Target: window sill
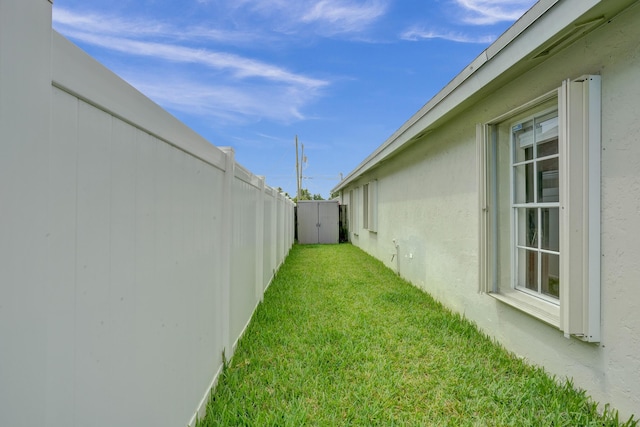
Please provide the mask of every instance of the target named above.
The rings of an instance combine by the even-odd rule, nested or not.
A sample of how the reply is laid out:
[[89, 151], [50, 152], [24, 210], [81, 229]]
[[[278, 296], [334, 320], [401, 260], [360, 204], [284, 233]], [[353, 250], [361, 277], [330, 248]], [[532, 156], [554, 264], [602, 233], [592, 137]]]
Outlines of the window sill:
[[560, 310], [559, 306], [534, 297], [520, 291], [510, 289], [506, 291], [501, 291], [498, 293], [489, 293], [489, 295], [498, 300], [530, 315], [548, 324], [558, 328], [560, 327]]

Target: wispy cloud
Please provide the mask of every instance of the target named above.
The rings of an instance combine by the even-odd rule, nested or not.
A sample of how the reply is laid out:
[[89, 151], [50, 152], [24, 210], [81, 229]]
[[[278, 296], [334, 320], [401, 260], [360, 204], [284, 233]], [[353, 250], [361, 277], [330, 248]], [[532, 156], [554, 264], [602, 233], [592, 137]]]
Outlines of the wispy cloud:
[[464, 23], [476, 25], [491, 25], [499, 22], [510, 21], [515, 21], [521, 16], [534, 4], [536, 0], [455, 0], [455, 3], [462, 8], [461, 18]]
[[440, 39], [462, 43], [469, 43], [490, 44], [497, 38], [492, 35], [484, 35], [480, 36], [474, 35], [470, 35], [458, 32], [448, 31], [450, 32], [440, 32], [416, 28], [412, 28], [400, 35], [403, 40], [414, 41], [429, 39]]
[[185, 40], [212, 41], [229, 44], [244, 44], [266, 39], [265, 35], [246, 31], [229, 30], [210, 28], [203, 25], [187, 26], [178, 27], [149, 19], [124, 18], [117, 16], [108, 16], [92, 13], [82, 14], [72, 12], [62, 8], [53, 7], [53, 22], [57, 29], [62, 32], [72, 31], [76, 32], [81, 31], [89, 34], [114, 35], [120, 37], [143, 38], [157, 38], [167, 40]]
[[171, 44], [136, 40], [92, 34], [81, 32], [67, 31], [66, 35], [73, 39], [111, 50], [131, 55], [151, 57], [168, 61], [203, 65], [211, 68], [231, 72], [235, 78], [260, 78], [273, 81], [298, 85], [309, 88], [317, 88], [327, 85], [326, 81], [312, 78], [290, 72], [283, 68], [230, 53], [210, 51], [206, 49], [194, 48]]
[[449, 23], [443, 22], [419, 25], [414, 25], [400, 35], [401, 39], [411, 41], [440, 39], [461, 43], [491, 44], [497, 37], [493, 34], [478, 34], [477, 30], [472, 29], [468, 25], [479, 26], [490, 26], [502, 22], [514, 21], [521, 17], [537, 0], [448, 0], [449, 5], [448, 16], [452, 17]]
[[316, 22], [326, 25], [330, 25], [332, 30], [336, 32], [357, 32], [362, 30], [374, 22], [386, 12], [387, 4], [380, 1], [376, 1], [363, 3], [357, 3], [352, 1], [336, 0], [321, 0], [310, 7], [301, 17], [302, 22]]
[[[308, 32], [312, 32], [325, 36], [359, 33], [367, 29], [381, 18], [387, 12], [389, 0], [299, 0], [295, 1], [287, 0], [236, 0], [231, 7], [239, 14], [247, 14], [247, 11], [272, 22], [274, 28], [282, 32], [299, 34]], [[218, 0], [224, 2], [228, 0]]]
[[[146, 75], [124, 76], [128, 81], [148, 96], [165, 107], [171, 110], [208, 117], [230, 124], [237, 124], [255, 120], [266, 119], [284, 123], [305, 119], [301, 108], [316, 96], [313, 92], [294, 87], [283, 85], [249, 85], [244, 87], [210, 84], [200, 81], [188, 80], [177, 77], [150, 78]], [[168, 86], [167, 80], [172, 81]]]
[[[329, 85], [329, 81], [294, 72], [285, 67], [228, 51], [203, 46], [202, 35], [209, 34], [211, 38], [226, 39], [224, 34], [217, 36], [216, 30], [208, 30], [201, 27], [188, 28], [180, 32], [171, 26], [159, 22], [106, 17], [95, 14], [76, 14], [63, 9], [55, 12], [54, 25], [64, 35], [78, 42], [98, 48], [132, 57], [147, 57], [152, 63], [140, 65], [139, 71], [118, 70], [128, 82], [166, 108], [199, 115], [213, 116], [225, 122], [236, 123], [246, 120], [259, 120], [265, 118], [276, 121], [287, 122], [304, 119], [303, 108], [322, 95], [320, 90]], [[158, 63], [171, 64], [174, 75], [171, 79], [165, 73], [162, 79], [154, 79]], [[192, 70], [193, 65], [197, 67], [197, 73]], [[179, 72], [176, 67], [183, 67]]]
[[158, 23], [139, 21], [127, 21], [115, 18], [107, 19], [103, 16], [95, 14], [78, 14], [57, 7], [53, 9], [53, 20], [54, 24], [72, 28], [89, 30], [100, 33], [115, 34], [138, 35], [157, 34], [162, 32], [162, 27]]

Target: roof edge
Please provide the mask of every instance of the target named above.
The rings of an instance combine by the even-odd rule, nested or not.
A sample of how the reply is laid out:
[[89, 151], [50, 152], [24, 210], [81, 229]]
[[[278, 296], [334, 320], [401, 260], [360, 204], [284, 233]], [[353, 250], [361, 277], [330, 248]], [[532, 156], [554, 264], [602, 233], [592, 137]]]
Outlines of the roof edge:
[[[464, 88], [464, 84], [471, 77], [486, 70], [486, 65], [523, 35], [528, 29], [551, 11], [561, 0], [539, 0], [521, 17], [456, 76], [385, 141], [367, 157], [339, 183], [330, 191], [333, 193], [339, 191], [397, 151], [409, 143], [429, 132], [428, 126], [418, 125], [433, 112], [454, 94], [462, 101], [455, 101], [432, 119], [431, 123], [447, 114], [462, 102], [485, 86], [468, 88]], [[565, 14], [561, 17], [562, 23], [554, 34], [542, 40], [534, 47], [516, 57], [511, 58], [503, 70], [490, 77], [490, 81], [502, 74], [522, 59], [533, 53], [551, 37], [557, 34], [581, 16], [604, 0], [566, 0], [561, 3], [574, 3], [573, 7], [568, 8], [574, 13], [570, 15]]]

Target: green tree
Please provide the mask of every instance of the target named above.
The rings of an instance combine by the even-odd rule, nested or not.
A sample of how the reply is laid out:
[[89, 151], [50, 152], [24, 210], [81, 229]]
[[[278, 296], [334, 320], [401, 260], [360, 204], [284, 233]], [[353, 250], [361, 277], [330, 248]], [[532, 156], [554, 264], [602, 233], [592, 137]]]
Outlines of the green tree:
[[[319, 194], [314, 194], [312, 195], [308, 189], [302, 188], [299, 200], [303, 201], [304, 200], [326, 200]], [[298, 200], [298, 197], [291, 199], [295, 202], [299, 201]]]
[[[290, 195], [281, 188], [283, 187], [277, 187], [278, 194], [279, 193], [284, 194], [287, 198], [292, 199]], [[294, 201], [296, 200], [294, 199], [293, 199]]]

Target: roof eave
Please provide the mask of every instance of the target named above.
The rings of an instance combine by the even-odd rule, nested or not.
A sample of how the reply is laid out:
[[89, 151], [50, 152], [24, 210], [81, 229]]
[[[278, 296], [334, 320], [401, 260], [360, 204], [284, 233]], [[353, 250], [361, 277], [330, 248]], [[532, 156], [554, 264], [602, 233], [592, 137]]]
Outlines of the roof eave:
[[496, 78], [506, 72], [519, 62], [535, 53], [551, 39], [603, 0], [540, 0], [493, 43], [476, 58], [369, 156], [366, 158], [333, 189], [331, 193], [339, 191], [368, 171], [409, 145], [430, 131], [433, 124], [446, 116]]

